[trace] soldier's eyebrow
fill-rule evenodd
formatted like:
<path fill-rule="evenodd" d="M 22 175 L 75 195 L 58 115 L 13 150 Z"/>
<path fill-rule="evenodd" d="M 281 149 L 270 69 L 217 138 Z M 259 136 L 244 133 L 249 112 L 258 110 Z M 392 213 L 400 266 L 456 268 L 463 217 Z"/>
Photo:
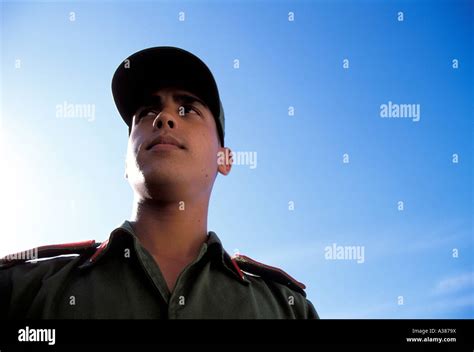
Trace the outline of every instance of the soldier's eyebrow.
<path fill-rule="evenodd" d="M 173 94 L 173 99 L 176 103 L 181 104 L 191 104 L 196 102 L 201 104 L 202 105 L 207 108 L 207 104 L 206 104 L 199 98 L 193 95 L 188 94 L 184 93 L 176 93 L 178 94 Z"/>
<path fill-rule="evenodd" d="M 146 99 L 144 104 L 141 106 L 161 106 L 162 104 L 162 100 L 160 95 L 153 95 L 151 96 L 150 96 Z"/>
<path fill-rule="evenodd" d="M 174 102 L 181 105 L 188 104 L 198 103 L 205 107 L 209 109 L 209 108 L 205 102 L 199 98 L 193 95 L 186 93 L 176 93 L 172 95 L 172 97 Z M 162 95 L 150 95 L 145 101 L 142 106 L 150 107 L 153 106 L 162 107 Z"/>

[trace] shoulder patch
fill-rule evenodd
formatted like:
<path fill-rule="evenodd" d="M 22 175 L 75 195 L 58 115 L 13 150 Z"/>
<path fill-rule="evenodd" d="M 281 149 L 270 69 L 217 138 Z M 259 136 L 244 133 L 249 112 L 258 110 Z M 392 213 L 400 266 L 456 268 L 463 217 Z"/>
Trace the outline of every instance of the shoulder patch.
<path fill-rule="evenodd" d="M 0 268 L 6 268 L 29 261 L 34 261 L 39 259 L 55 257 L 60 255 L 77 254 L 81 254 L 90 249 L 91 248 L 95 248 L 99 245 L 93 240 L 88 240 L 86 241 L 42 246 L 35 248 L 7 255 L 1 258 L 0 259 Z"/>
<path fill-rule="evenodd" d="M 107 248 L 109 243 L 109 239 L 108 239 L 101 243 L 97 243 L 95 247 L 95 251 L 91 257 L 84 263 L 79 266 L 80 270 L 81 269 L 89 267 L 95 263 L 99 258 L 103 256 L 106 251 Z"/>
<path fill-rule="evenodd" d="M 263 278 L 266 278 L 285 285 L 294 290 L 302 294 L 305 298 L 306 296 L 305 290 L 306 286 L 292 277 L 284 271 L 282 269 L 264 264 L 254 260 L 244 255 L 239 254 L 232 257 L 233 260 L 238 266 L 242 271 L 247 272 L 251 274 L 257 275 Z"/>

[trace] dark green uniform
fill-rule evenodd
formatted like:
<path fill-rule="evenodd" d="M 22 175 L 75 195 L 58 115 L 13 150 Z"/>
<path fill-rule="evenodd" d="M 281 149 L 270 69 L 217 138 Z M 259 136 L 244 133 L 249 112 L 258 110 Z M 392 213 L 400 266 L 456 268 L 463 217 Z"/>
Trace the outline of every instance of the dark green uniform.
<path fill-rule="evenodd" d="M 305 295 L 304 286 L 279 269 L 264 265 L 243 256 L 231 258 L 223 248 L 215 232 L 209 232 L 208 240 L 202 246 L 198 257 L 180 275 L 172 293 L 168 288 L 156 262 L 134 234 L 132 224 L 127 221 L 113 231 L 108 240 L 99 245 L 92 241 L 60 246 L 41 247 L 39 251 L 42 257 L 78 252 L 79 256 L 59 257 L 33 262 L 15 261 L 3 261 L 0 270 L 0 318 L 63 318 L 67 319 L 102 318 L 186 319 L 191 318 L 231 319 L 238 318 L 280 318 L 297 319 L 318 318 L 316 311 Z"/>

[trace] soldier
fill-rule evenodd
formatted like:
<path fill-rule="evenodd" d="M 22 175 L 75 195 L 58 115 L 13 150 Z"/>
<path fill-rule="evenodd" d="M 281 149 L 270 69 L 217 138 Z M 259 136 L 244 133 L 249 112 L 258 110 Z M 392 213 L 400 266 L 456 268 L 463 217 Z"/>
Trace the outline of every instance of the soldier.
<path fill-rule="evenodd" d="M 218 173 L 226 176 L 232 168 L 231 161 L 217 162 L 219 153 L 229 153 L 230 149 L 224 146 L 224 113 L 215 80 L 209 69 L 199 58 L 184 50 L 173 47 L 154 47 L 134 53 L 117 68 L 112 81 L 113 96 L 120 115 L 128 126 L 129 135 L 125 175 L 134 192 L 134 201 L 131 219 L 112 231 L 108 239 L 100 244 L 93 241 L 41 247 L 31 253 L 36 253 L 34 260 L 23 255 L 5 257 L 0 264 L 0 317 L 5 318 L 146 318 L 154 319 L 201 318 L 273 318 L 296 319 L 319 318 L 313 306 L 306 298 L 305 286 L 280 269 L 263 264 L 242 255 L 231 257 L 224 249 L 216 233 L 207 230 L 208 205 L 213 185 Z M 75 256 L 57 257 L 64 254 L 78 254 Z"/>

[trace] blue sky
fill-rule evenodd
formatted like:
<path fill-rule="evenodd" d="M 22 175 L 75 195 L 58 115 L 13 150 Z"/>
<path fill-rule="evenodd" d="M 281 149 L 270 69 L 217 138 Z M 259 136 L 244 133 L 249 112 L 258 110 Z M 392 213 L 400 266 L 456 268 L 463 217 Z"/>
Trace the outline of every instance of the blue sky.
<path fill-rule="evenodd" d="M 1 144 L 0 220 L 2 224 L 0 255 L 45 244 L 107 238 L 111 230 L 131 215 L 132 192 L 123 175 L 128 133 L 115 108 L 109 87 L 115 67 L 130 54 L 147 47 L 163 45 L 182 47 L 203 59 L 215 75 L 226 114 L 226 144 L 236 151 L 257 153 L 257 168 L 236 164 L 229 176 L 217 178 L 211 199 L 208 228 L 217 233 L 230 253 L 237 251 L 283 269 L 308 286 L 307 293 L 322 318 L 474 318 L 473 203 L 473 39 L 474 7 L 470 1 L 291 1 L 30 2 L 1 2 Z M 389 103 L 420 106 L 419 122 L 411 118 L 381 118 L 380 105 Z M 94 117 L 57 118 L 56 106 L 65 103 L 94 105 Z M 346 257 L 336 260 L 326 259 L 326 248 L 334 246 L 364 248 L 363 264 Z M 178 21 L 178 12 L 185 12 L 185 21 Z M 287 114 L 290 106 L 294 107 L 294 117 Z M 294 21 L 289 21 L 288 12 L 294 12 Z M 342 67 L 345 59 L 349 60 L 349 68 Z M 453 154 L 458 154 L 458 162 L 453 164 Z"/>

